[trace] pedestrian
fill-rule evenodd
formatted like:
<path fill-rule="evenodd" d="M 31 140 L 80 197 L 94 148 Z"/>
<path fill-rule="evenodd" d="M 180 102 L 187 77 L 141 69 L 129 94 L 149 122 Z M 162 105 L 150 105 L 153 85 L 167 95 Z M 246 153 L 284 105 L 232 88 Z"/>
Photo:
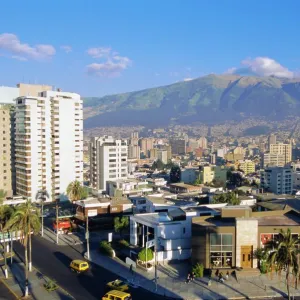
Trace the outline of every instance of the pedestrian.
<path fill-rule="evenodd" d="M 228 270 L 225 276 L 226 280 L 230 279 L 229 278 L 229 272 Z"/>
<path fill-rule="evenodd" d="M 217 269 L 215 273 L 215 275 L 218 279 L 219 276 L 219 272 L 220 274 L 219 269 Z"/>
<path fill-rule="evenodd" d="M 191 277 L 190 273 L 188 273 L 186 281 L 186 282 L 188 285 L 191 279 Z"/>
<path fill-rule="evenodd" d="M 209 278 L 210 280 L 212 276 L 212 269 L 210 268 L 208 272 Z"/>
<path fill-rule="evenodd" d="M 219 282 L 224 283 L 224 279 L 222 271 L 220 274 L 219 272 Z"/>
<path fill-rule="evenodd" d="M 133 265 L 131 263 L 130 268 L 130 273 L 133 274 Z"/>
<path fill-rule="evenodd" d="M 195 277 L 195 272 L 192 272 L 191 275 L 191 281 L 194 281 Z"/>

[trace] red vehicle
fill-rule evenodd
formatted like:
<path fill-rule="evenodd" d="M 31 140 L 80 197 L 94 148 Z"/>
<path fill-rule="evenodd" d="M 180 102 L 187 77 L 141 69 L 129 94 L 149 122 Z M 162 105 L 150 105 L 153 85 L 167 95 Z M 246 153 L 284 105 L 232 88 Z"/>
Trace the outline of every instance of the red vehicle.
<path fill-rule="evenodd" d="M 70 228 L 71 228 L 71 224 L 69 220 L 62 220 L 58 221 L 58 230 L 66 230 Z M 55 230 L 57 229 L 57 225 L 56 222 L 53 222 L 53 229 Z"/>

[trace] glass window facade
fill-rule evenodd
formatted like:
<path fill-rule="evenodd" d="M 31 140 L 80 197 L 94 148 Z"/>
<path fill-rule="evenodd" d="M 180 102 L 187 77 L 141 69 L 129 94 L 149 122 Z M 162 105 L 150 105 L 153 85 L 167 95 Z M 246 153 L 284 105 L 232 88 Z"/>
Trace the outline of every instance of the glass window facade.
<path fill-rule="evenodd" d="M 233 242 L 233 238 L 232 234 L 223 234 L 211 233 L 210 236 L 210 263 L 211 267 L 216 268 L 231 268 L 232 266 L 232 262 Z"/>

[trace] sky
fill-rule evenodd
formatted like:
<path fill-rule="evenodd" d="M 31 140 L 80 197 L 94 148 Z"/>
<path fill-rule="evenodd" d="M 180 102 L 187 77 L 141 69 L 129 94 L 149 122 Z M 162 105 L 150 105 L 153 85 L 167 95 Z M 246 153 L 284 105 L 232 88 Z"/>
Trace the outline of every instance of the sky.
<path fill-rule="evenodd" d="M 84 96 L 101 96 L 144 89 L 199 77 L 212 73 L 219 74 L 232 73 L 293 78 L 299 76 L 300 58 L 299 19 L 300 1 L 296 0 L 208 0 L 148 0 L 62 0 L 33 0 L 19 1 L 1 1 L 0 8 L 0 85 L 13 86 L 19 82 L 43 84 L 49 84 L 67 91 L 77 92 Z"/>

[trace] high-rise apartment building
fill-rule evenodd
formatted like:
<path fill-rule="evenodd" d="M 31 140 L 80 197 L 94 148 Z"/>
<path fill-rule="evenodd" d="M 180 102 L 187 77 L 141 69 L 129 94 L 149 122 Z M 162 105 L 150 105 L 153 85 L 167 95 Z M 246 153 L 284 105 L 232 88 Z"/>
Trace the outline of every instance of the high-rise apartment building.
<path fill-rule="evenodd" d="M 239 170 L 243 171 L 245 175 L 250 174 L 255 172 L 255 163 L 253 161 L 249 160 L 244 160 L 242 161 L 238 161 L 237 165 Z"/>
<path fill-rule="evenodd" d="M 292 161 L 292 145 L 290 144 L 276 143 L 278 144 L 270 144 L 270 154 L 280 154 L 284 155 L 285 164 L 286 164 Z"/>
<path fill-rule="evenodd" d="M 173 139 L 169 141 L 171 142 L 170 143 L 171 149 L 172 154 L 177 155 L 181 155 L 186 153 L 186 141 L 183 139 Z"/>
<path fill-rule="evenodd" d="M 133 132 L 131 135 L 131 139 L 129 140 L 128 151 L 128 158 L 131 159 L 140 159 L 140 152 L 139 141 L 139 137 L 138 132 Z"/>
<path fill-rule="evenodd" d="M 261 171 L 261 181 L 260 185 L 264 190 L 272 192 L 276 194 L 291 194 L 292 192 L 293 185 L 292 174 L 292 169 L 290 168 L 276 167 L 272 167 L 268 168 L 265 168 L 267 169 Z"/>
<path fill-rule="evenodd" d="M 66 190 L 69 183 L 75 180 L 83 182 L 83 128 L 82 101 L 79 94 L 56 91 L 44 91 L 38 96 L 25 96 L 17 98 L 15 112 L 15 153 L 16 175 L 16 190 L 17 194 L 30 198 L 34 201 L 39 190 L 46 190 L 51 201 L 67 199 Z"/>
<path fill-rule="evenodd" d="M 165 164 L 169 163 L 168 162 L 168 154 L 167 150 L 159 149 L 157 151 L 157 158 L 163 162 Z"/>
<path fill-rule="evenodd" d="M 152 148 L 153 150 L 154 140 L 153 138 L 143 138 L 140 140 L 141 152 L 143 152 L 146 157 L 149 157 L 149 152 Z"/>
<path fill-rule="evenodd" d="M 268 138 L 268 145 L 270 147 L 268 147 L 270 151 L 271 144 L 276 144 L 277 142 L 277 138 L 275 134 L 271 134 Z"/>
<path fill-rule="evenodd" d="M 286 163 L 286 159 L 284 154 L 280 154 L 264 153 L 263 158 L 263 166 L 264 168 L 273 166 L 284 167 Z"/>
<path fill-rule="evenodd" d="M 90 142 L 90 182 L 92 187 L 97 190 L 103 191 L 107 189 L 106 185 L 107 181 L 113 181 L 119 179 L 126 179 L 128 174 L 127 155 L 127 140 L 116 140 L 110 136 L 104 136 L 102 137 L 93 137 Z"/>
<path fill-rule="evenodd" d="M 19 89 L 12 87 L 0 86 L 0 190 L 4 190 L 7 197 L 11 197 L 15 188 L 15 179 L 14 156 L 14 108 L 15 100 L 19 95 Z"/>
<path fill-rule="evenodd" d="M 207 148 L 208 144 L 207 146 L 207 141 L 206 137 L 200 137 L 198 141 L 199 147 L 203 149 L 207 149 L 208 147 Z"/>

